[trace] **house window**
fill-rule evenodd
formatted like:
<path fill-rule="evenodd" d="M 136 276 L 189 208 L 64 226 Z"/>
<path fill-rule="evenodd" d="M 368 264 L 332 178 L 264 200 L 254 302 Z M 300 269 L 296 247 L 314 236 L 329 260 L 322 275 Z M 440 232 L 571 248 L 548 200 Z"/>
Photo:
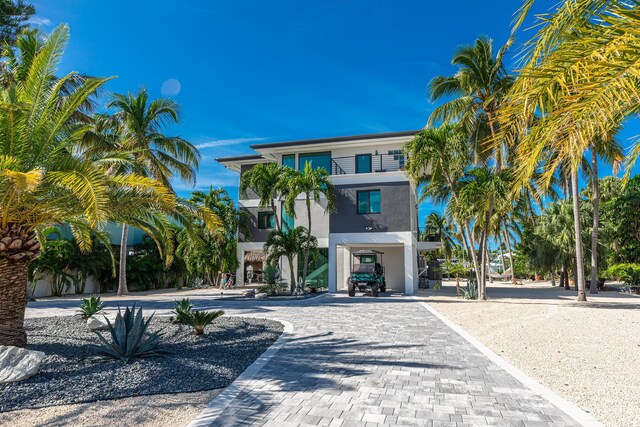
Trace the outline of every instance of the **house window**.
<path fill-rule="evenodd" d="M 376 214 L 381 213 L 381 203 L 380 190 L 373 190 L 369 191 L 357 191 L 357 214 Z"/>
<path fill-rule="evenodd" d="M 305 167 L 307 162 L 310 162 L 313 169 L 324 168 L 330 175 L 331 171 L 331 152 L 323 152 L 319 153 L 306 153 L 298 155 L 298 170 L 303 171 Z"/>
<path fill-rule="evenodd" d="M 281 206 L 281 227 L 283 231 L 289 231 L 293 229 L 294 227 L 294 217 L 288 214 L 286 211 L 284 203 Z"/>
<path fill-rule="evenodd" d="M 258 228 L 261 229 L 273 229 L 275 225 L 275 220 L 273 212 L 265 211 L 263 212 L 258 212 Z"/>
<path fill-rule="evenodd" d="M 282 158 L 282 166 L 288 167 L 292 169 L 295 169 L 295 154 L 292 154 L 288 155 L 283 155 Z"/>
<path fill-rule="evenodd" d="M 355 159 L 356 165 L 356 174 L 365 173 L 371 173 L 372 167 L 372 154 L 364 154 L 362 155 L 356 155 Z"/>
<path fill-rule="evenodd" d="M 393 160 L 398 162 L 398 166 L 400 170 L 403 168 L 405 164 L 405 156 L 402 150 L 389 150 L 388 153 L 389 155 L 393 155 Z"/>

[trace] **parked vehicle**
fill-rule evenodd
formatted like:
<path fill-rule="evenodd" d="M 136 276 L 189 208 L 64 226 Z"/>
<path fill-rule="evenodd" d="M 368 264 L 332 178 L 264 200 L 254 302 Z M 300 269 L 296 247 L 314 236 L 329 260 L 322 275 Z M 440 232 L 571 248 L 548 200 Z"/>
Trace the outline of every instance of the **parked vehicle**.
<path fill-rule="evenodd" d="M 383 252 L 372 250 L 359 250 L 352 253 L 352 263 L 351 274 L 348 280 L 348 296 L 355 296 L 356 290 L 363 292 L 371 292 L 371 296 L 378 297 L 380 292 L 386 292 L 386 283 L 382 261 Z"/>

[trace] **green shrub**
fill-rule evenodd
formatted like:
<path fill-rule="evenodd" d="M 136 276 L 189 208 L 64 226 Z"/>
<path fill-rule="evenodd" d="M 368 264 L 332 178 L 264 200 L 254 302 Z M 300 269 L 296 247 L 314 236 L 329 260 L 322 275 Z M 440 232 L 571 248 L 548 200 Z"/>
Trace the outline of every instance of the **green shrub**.
<path fill-rule="evenodd" d="M 76 315 L 81 318 L 85 320 L 101 311 L 103 307 L 100 296 L 92 296 L 88 298 L 83 298 L 81 304 L 78 309 Z"/>
<path fill-rule="evenodd" d="M 193 306 L 188 298 L 185 298 L 180 301 L 174 301 L 175 305 L 172 313 L 175 314 L 171 317 L 171 321 L 176 324 L 187 324 L 186 322 L 189 316 L 193 310 Z"/>
<path fill-rule="evenodd" d="M 275 266 L 271 265 L 267 265 L 264 270 L 263 273 L 263 281 L 268 285 L 276 284 L 278 280 L 279 273 L 277 268 Z"/>
<path fill-rule="evenodd" d="M 209 325 L 219 317 L 223 315 L 224 311 L 220 310 L 214 311 L 195 311 L 191 310 L 184 318 L 186 324 L 194 328 L 194 335 L 203 335 L 205 327 Z"/>
<path fill-rule="evenodd" d="M 288 287 L 286 283 L 282 282 L 275 282 L 277 283 L 268 284 L 258 287 L 258 292 L 267 294 L 273 296 L 280 295 L 286 291 Z"/>
<path fill-rule="evenodd" d="M 133 358 L 157 357 L 167 352 L 159 349 L 159 341 L 161 336 L 159 332 L 148 333 L 147 330 L 149 325 L 153 318 L 153 314 L 145 321 L 141 307 L 136 313 L 135 305 L 131 308 L 126 308 L 123 314 L 120 308 L 113 324 L 107 319 L 108 326 L 111 338 L 111 342 L 101 335 L 101 333 L 95 331 L 101 342 L 100 346 L 94 346 L 94 348 L 103 354 L 97 357 L 103 359 L 107 359 L 111 358 L 120 360 L 127 364 Z"/>
<path fill-rule="evenodd" d="M 611 277 L 617 280 L 622 280 L 626 286 L 633 287 L 640 287 L 640 264 L 630 263 L 622 263 L 620 264 L 615 264 L 609 267 L 605 273 L 606 276 Z"/>

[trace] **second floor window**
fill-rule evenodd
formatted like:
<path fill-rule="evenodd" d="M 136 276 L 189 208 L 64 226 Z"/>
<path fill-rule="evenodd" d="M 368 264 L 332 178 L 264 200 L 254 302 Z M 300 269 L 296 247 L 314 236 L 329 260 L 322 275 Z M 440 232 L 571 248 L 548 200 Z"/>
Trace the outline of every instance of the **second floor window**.
<path fill-rule="evenodd" d="M 295 169 L 295 154 L 292 154 L 288 155 L 283 155 L 282 158 L 282 166 L 288 167 L 292 169 Z"/>
<path fill-rule="evenodd" d="M 357 191 L 357 214 L 376 214 L 381 213 L 381 199 L 380 190 L 372 190 L 368 191 Z"/>
<path fill-rule="evenodd" d="M 258 212 L 258 228 L 261 229 L 273 229 L 275 225 L 275 221 L 273 212 L 265 211 L 263 212 Z"/>
<path fill-rule="evenodd" d="M 324 168 L 330 175 L 331 171 L 331 152 L 322 152 L 320 153 L 302 153 L 298 155 L 298 170 L 303 171 L 305 167 L 307 162 L 310 162 L 313 169 Z"/>

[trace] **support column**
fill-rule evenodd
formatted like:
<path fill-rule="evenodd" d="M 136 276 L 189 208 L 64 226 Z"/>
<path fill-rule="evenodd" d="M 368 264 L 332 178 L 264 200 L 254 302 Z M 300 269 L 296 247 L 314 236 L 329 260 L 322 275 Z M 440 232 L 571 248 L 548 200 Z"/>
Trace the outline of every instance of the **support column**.
<path fill-rule="evenodd" d="M 405 293 L 409 295 L 414 294 L 418 286 L 417 252 L 417 248 L 413 241 L 404 242 L 404 259 L 405 281 Z"/>
<path fill-rule="evenodd" d="M 328 290 L 331 294 L 337 292 L 337 246 L 333 240 L 330 235 L 328 246 L 328 265 L 329 263 L 328 272 Z"/>

